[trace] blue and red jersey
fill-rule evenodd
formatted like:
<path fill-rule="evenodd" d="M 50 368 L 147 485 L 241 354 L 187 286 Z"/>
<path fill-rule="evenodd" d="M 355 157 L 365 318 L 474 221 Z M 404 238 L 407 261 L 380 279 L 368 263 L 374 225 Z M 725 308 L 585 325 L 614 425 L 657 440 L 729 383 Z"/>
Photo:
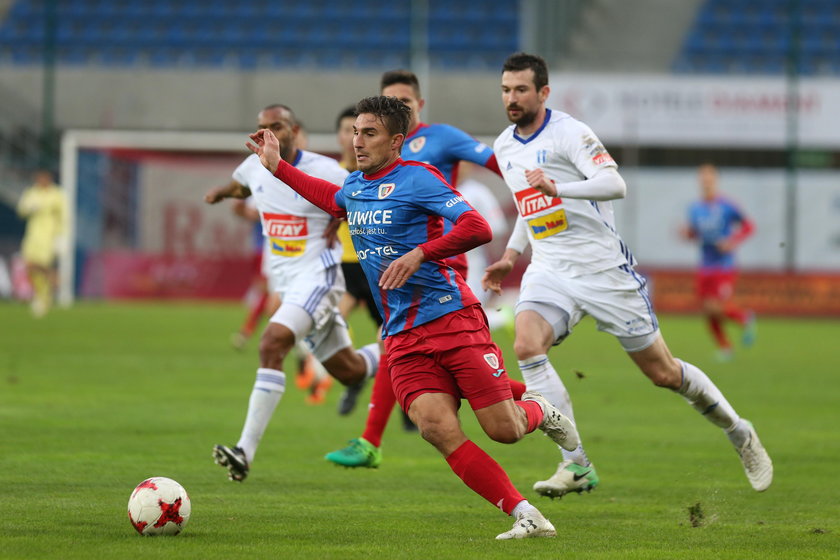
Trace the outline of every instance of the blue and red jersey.
<path fill-rule="evenodd" d="M 358 172 L 351 174 L 335 197 L 336 204 L 346 210 L 349 228 L 357 255 L 384 321 L 383 338 L 428 322 L 451 312 L 479 302 L 458 272 L 438 261 L 426 261 L 401 289 L 383 291 L 378 286 L 379 279 L 392 261 L 415 248 L 444 234 L 444 221 L 455 222 L 472 207 L 443 178 L 435 169 L 422 163 L 399 160 L 394 164 L 371 176 Z"/>
<path fill-rule="evenodd" d="M 446 124 L 430 124 L 420 123 L 415 129 L 409 132 L 402 147 L 401 156 L 404 160 L 420 161 L 436 167 L 441 173 L 449 184 L 455 186 L 457 182 L 457 165 L 462 160 L 472 162 L 496 171 L 495 160 L 490 147 L 457 128 Z"/>
<path fill-rule="evenodd" d="M 753 230 L 753 225 L 735 204 L 725 198 L 718 196 L 711 200 L 701 200 L 694 203 L 689 207 L 689 226 L 692 233 L 700 242 L 701 248 L 701 268 L 724 270 L 734 268 L 734 253 L 730 251 L 724 252 L 718 248 L 717 243 L 730 238 L 737 243 L 746 238 Z"/>
<path fill-rule="evenodd" d="M 373 175 L 365 175 L 360 170 L 349 175 L 341 188 L 303 173 L 281 160 L 274 175 L 318 207 L 336 217 L 346 217 L 356 253 L 384 322 L 382 334 L 384 338 L 426 323 L 450 313 L 479 303 L 461 275 L 443 261 L 448 257 L 462 253 L 490 240 L 493 236 L 487 223 L 442 176 L 435 168 L 419 162 L 398 160 Z M 385 291 L 378 284 L 383 273 L 393 261 L 419 246 L 428 258 L 401 288 Z M 444 221 L 456 224 L 451 232 L 444 235 Z"/>
<path fill-rule="evenodd" d="M 501 175 L 491 148 L 458 128 L 445 124 L 429 124 L 421 123 L 407 134 L 401 152 L 401 157 L 405 160 L 418 161 L 436 167 L 450 185 L 456 186 L 457 180 L 458 163 L 463 160 L 486 167 Z M 448 260 L 448 264 L 456 269 L 466 278 L 467 272 L 467 260 L 465 255 L 457 255 Z M 444 226 L 444 234 L 451 229 L 452 225 L 448 220 Z"/>

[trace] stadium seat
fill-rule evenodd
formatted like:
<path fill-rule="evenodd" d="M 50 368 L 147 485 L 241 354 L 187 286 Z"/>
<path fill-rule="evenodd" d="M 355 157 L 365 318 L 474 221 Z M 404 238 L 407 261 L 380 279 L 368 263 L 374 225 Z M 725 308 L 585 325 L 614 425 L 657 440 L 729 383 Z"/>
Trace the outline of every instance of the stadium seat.
<path fill-rule="evenodd" d="M 800 62 L 799 71 L 804 74 L 838 74 L 834 58 L 840 55 L 840 0 L 812 0 L 798 3 L 799 12 L 793 14 L 790 0 L 708 0 L 702 4 L 680 50 L 676 55 L 671 68 L 676 72 L 706 71 L 775 74 L 785 72 L 785 60 L 791 47 L 794 25 L 798 27 Z M 723 65 L 712 59 L 721 56 L 727 59 Z"/>
<path fill-rule="evenodd" d="M 178 65 L 185 59 L 208 65 L 229 66 L 231 62 L 247 69 L 258 67 L 309 66 L 373 68 L 386 61 L 388 66 L 408 65 L 411 24 L 411 3 L 406 1 L 359 0 L 350 4 L 343 0 L 314 0 L 292 3 L 264 0 L 236 3 L 225 0 L 147 0 L 140 2 L 129 0 L 74 0 L 56 3 L 57 17 L 56 41 L 60 45 L 59 64 L 104 64 L 110 66 L 149 64 L 156 66 Z M 500 52 L 514 51 L 518 44 L 518 9 L 515 3 L 498 0 L 477 3 L 472 0 L 432 0 L 429 5 L 432 65 L 450 68 L 496 68 Z M 0 48 L 14 65 L 40 64 L 45 36 L 45 2 L 14 0 L 0 25 Z M 379 22 L 379 33 L 371 34 L 363 30 L 372 18 Z M 458 56 L 445 56 L 441 53 L 458 50 Z M 223 57 L 214 47 L 226 48 Z"/>

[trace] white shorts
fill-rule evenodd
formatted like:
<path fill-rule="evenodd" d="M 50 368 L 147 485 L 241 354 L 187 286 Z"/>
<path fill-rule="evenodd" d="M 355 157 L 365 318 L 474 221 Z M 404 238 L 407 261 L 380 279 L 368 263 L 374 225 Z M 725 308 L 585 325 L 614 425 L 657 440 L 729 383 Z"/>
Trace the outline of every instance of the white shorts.
<path fill-rule="evenodd" d="M 646 286 L 646 280 L 627 265 L 592 274 L 570 278 L 558 275 L 553 271 L 530 265 L 522 278 L 520 294 L 516 309 L 517 313 L 527 309 L 532 309 L 545 316 L 546 320 L 554 326 L 556 338 L 562 340 L 585 315 L 590 315 L 595 319 L 598 329 L 616 336 L 626 351 L 632 352 L 642 350 L 652 344 L 658 336 L 658 322 Z M 540 307 L 560 310 L 557 314 L 541 312 Z M 568 314 L 565 330 L 557 318 Z"/>
<path fill-rule="evenodd" d="M 351 345 L 347 324 L 341 316 L 337 305 L 345 291 L 344 278 L 339 265 L 318 271 L 313 277 L 300 277 L 291 285 L 279 292 L 282 302 L 280 307 L 270 319 L 270 322 L 282 324 L 290 329 L 294 333 L 296 341 L 304 341 L 314 356 L 322 363 L 339 351 Z"/>

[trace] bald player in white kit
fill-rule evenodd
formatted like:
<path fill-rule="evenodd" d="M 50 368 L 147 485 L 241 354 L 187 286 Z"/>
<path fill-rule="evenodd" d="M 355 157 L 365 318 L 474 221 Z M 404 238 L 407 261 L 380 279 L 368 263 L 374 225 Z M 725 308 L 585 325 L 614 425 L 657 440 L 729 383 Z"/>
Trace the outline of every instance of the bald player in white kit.
<path fill-rule="evenodd" d="M 352 346 L 347 327 L 338 310 L 338 303 L 346 288 L 340 264 L 341 245 L 328 246 L 324 234 L 331 217 L 301 197 L 267 170 L 253 153 L 234 171 L 233 181 L 206 194 L 205 201 L 214 204 L 226 198 L 254 198 L 269 246 L 267 270 L 272 288 L 280 295 L 282 304 L 269 321 L 260 341 L 260 363 L 240 439 L 234 447 L 215 445 L 213 452 L 217 464 L 227 468 L 229 479 L 242 482 L 247 476 L 259 442 L 285 389 L 285 375 L 282 370 L 284 357 L 298 341 L 304 340 L 312 353 L 331 375 L 345 385 L 352 385 L 376 373 L 379 360 L 379 346 L 375 342 L 356 351 Z M 282 158 L 304 172 L 340 186 L 348 174 L 334 159 L 296 148 L 295 141 L 299 127 L 293 112 L 286 106 L 277 104 L 266 107 L 258 115 L 259 129 L 268 129 L 278 138 Z"/>
<path fill-rule="evenodd" d="M 502 76 L 502 97 L 509 120 L 514 124 L 498 135 L 493 148 L 505 181 L 512 192 L 520 216 L 503 257 L 487 268 L 482 285 L 499 293 L 502 280 L 530 242 L 533 257 L 522 279 L 521 290 L 516 309 L 514 349 L 528 389 L 541 393 L 567 417 L 574 419 L 570 397 L 547 355 L 549 349 L 564 340 L 584 315 L 592 315 L 599 329 L 614 335 L 640 370 L 657 386 L 668 388 L 682 395 L 696 411 L 725 432 L 739 454 L 748 479 L 755 491 L 765 491 L 772 481 L 773 465 L 750 422 L 740 417 L 711 380 L 698 367 L 673 357 L 660 333 L 647 291 L 645 279 L 634 271 L 635 260 L 615 230 L 610 200 L 623 198 L 627 189 L 611 156 L 588 126 L 564 113 L 546 108 L 549 92 L 547 67 L 542 57 L 518 52 L 505 61 Z M 593 489 L 600 481 L 582 446 L 566 452 L 554 475 L 533 487 L 539 494 L 552 497 Z"/>

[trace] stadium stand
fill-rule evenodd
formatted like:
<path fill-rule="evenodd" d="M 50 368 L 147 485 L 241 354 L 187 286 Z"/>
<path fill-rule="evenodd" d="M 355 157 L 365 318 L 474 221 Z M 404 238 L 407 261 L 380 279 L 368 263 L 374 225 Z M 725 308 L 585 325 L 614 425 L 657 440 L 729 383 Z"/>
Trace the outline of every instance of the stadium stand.
<path fill-rule="evenodd" d="M 673 65 L 674 72 L 736 73 L 741 74 L 778 74 L 786 72 L 789 60 L 797 59 L 797 73 L 804 75 L 840 75 L 840 0 L 706 0 L 702 5 Z"/>
<path fill-rule="evenodd" d="M 359 0 L 351 3 L 340 0 L 311 0 L 304 2 L 258 0 L 237 4 L 226 0 L 149 0 L 142 2 L 123 0 L 57 0 L 56 4 L 56 51 L 58 64 L 119 66 L 146 65 L 153 67 L 194 66 L 246 69 L 270 67 L 372 68 L 408 66 L 410 53 L 411 0 Z M 468 0 L 429 0 L 429 50 L 431 67 L 445 69 L 495 70 L 499 60 L 518 48 L 519 10 L 517 1 L 489 0 L 479 3 Z M 48 39 L 45 33 L 49 2 L 42 0 L 18 0 L 13 2 L 0 26 L 0 59 L 19 65 L 41 64 Z"/>

